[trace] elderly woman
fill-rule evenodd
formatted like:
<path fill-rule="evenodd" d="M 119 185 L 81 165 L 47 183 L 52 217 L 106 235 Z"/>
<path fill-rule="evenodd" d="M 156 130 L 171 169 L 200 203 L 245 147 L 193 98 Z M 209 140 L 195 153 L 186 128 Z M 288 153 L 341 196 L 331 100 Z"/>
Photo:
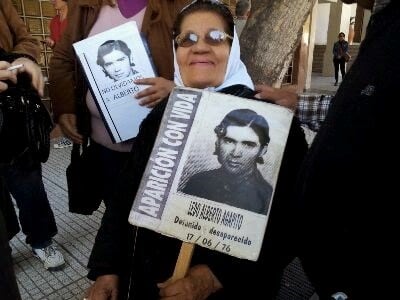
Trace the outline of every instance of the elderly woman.
<path fill-rule="evenodd" d="M 143 122 L 139 133 L 134 141 L 128 164 L 119 180 L 117 200 L 118 205 L 106 212 L 89 263 L 89 278 L 96 280 L 90 292 L 90 299 L 115 299 L 117 293 L 123 299 L 224 299 L 255 299 L 262 295 L 264 299 L 272 299 L 278 287 L 281 272 L 288 261 L 290 247 L 286 244 L 288 223 L 290 219 L 288 207 L 291 191 L 299 165 L 307 148 L 305 140 L 298 123 L 294 121 L 292 126 L 284 156 L 276 190 L 275 201 L 271 211 L 268 235 L 264 240 L 262 250 L 258 261 L 254 262 L 233 257 L 201 247 L 195 249 L 191 267 L 185 278 L 172 282 L 168 280 L 174 268 L 181 241 L 145 229 L 132 227 L 127 221 L 130 209 L 155 140 L 167 100 L 157 105 Z M 254 97 L 253 85 L 241 60 L 238 39 L 234 32 L 233 17 L 227 7 L 215 1 L 195 1 L 180 12 L 174 26 L 175 44 L 175 81 L 177 85 L 211 90 L 250 98 Z M 129 294 L 125 293 L 129 285 Z"/>

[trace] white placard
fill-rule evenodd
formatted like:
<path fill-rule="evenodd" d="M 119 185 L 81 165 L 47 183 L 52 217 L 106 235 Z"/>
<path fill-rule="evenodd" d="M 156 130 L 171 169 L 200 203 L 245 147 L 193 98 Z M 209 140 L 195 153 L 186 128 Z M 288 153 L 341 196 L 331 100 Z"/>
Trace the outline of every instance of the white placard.
<path fill-rule="evenodd" d="M 234 256 L 251 260 L 257 260 L 260 252 L 283 154 L 293 115 L 289 109 L 265 102 L 241 98 L 234 96 L 193 89 L 175 88 L 169 99 L 162 121 L 157 138 L 130 213 L 129 221 L 134 225 L 148 228 L 184 241 L 193 243 Z M 254 151 L 265 148 L 255 146 L 254 136 L 261 141 L 261 136 L 270 136 L 264 155 L 254 155 Z M 248 120 L 252 117 L 251 126 L 232 125 L 233 116 L 237 119 Z M 254 130 L 253 122 L 260 125 Z"/>
<path fill-rule="evenodd" d="M 155 77 L 155 73 L 148 53 L 147 52 L 137 27 L 136 22 L 131 21 L 98 34 L 89 37 L 73 44 L 76 53 L 82 66 L 89 84 L 90 90 L 107 128 L 111 138 L 116 143 L 127 140 L 136 136 L 138 132 L 140 124 L 150 111 L 150 109 L 139 105 L 134 95 L 148 86 L 142 85 L 136 85 L 133 81 L 140 78 Z"/>

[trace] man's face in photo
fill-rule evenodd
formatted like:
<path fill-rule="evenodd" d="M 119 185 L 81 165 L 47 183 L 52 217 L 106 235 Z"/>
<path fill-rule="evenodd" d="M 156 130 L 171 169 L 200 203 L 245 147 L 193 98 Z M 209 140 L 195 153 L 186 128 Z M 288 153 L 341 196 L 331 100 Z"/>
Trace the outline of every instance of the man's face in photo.
<path fill-rule="evenodd" d="M 116 81 L 125 78 L 129 76 L 131 72 L 130 58 L 123 52 L 119 50 L 115 50 L 103 56 L 104 63 L 103 67 L 105 71 L 110 77 Z"/>
<path fill-rule="evenodd" d="M 248 127 L 234 126 L 232 125 L 227 127 L 226 134 L 225 136 L 218 139 L 216 147 L 217 151 L 218 159 L 224 169 L 233 175 L 247 175 L 253 172 L 254 168 L 256 168 L 256 161 L 258 157 L 266 152 L 266 146 L 261 146 L 258 135 L 254 131 L 252 128 Z"/>

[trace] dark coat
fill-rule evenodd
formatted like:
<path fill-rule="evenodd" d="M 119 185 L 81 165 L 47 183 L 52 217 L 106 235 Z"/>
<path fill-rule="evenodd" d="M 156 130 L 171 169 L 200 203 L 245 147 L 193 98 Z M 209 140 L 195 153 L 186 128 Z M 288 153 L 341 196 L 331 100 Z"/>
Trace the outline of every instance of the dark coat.
<path fill-rule="evenodd" d="M 131 277 L 130 299 L 158 299 L 158 290 L 156 283 L 165 281 L 172 275 L 181 244 L 179 240 L 170 238 L 142 228 L 138 229 L 132 226 L 127 222 L 129 213 L 144 170 L 155 140 L 167 101 L 163 101 L 153 109 L 141 125 L 139 134 L 135 139 L 128 163 L 119 180 L 118 193 L 114 199 L 115 205 L 106 210 L 89 262 L 90 271 L 88 277 L 94 279 L 101 274 L 119 274 L 122 281 L 122 299 L 125 299 L 126 278 Z M 289 135 L 276 188 L 276 192 L 269 221 L 268 236 L 264 241 L 259 260 L 255 262 L 240 259 L 201 247 L 196 247 L 192 260 L 192 264 L 204 263 L 208 265 L 223 284 L 224 289 L 214 295 L 211 299 L 256 299 L 260 294 L 265 295 L 264 299 L 270 299 L 271 295 L 279 287 L 280 273 L 288 262 L 291 247 L 286 244 L 290 239 L 287 235 L 291 216 L 291 198 L 298 169 L 307 149 L 307 145 L 302 131 L 297 120 L 293 121 Z M 254 92 L 243 86 L 237 85 L 225 89 L 221 92 L 249 98 L 254 97 Z M 133 252 L 133 241 L 136 237 L 136 245 Z M 264 274 L 255 276 L 249 274 Z"/>
<path fill-rule="evenodd" d="M 210 170 L 194 174 L 188 181 L 182 191 L 184 193 L 219 202 L 258 213 L 267 215 L 267 213 L 273 189 L 271 185 L 266 181 L 257 169 L 249 176 L 245 178 L 239 177 L 226 172 L 221 168 Z"/>
<path fill-rule="evenodd" d="M 0 211 L 4 218 L 4 226 L 6 230 L 8 240 L 11 240 L 20 230 L 18 219 L 15 210 L 14 205 L 12 201 L 11 196 L 5 184 L 4 180 L 0 175 Z"/>
<path fill-rule="evenodd" d="M 320 295 L 324 299 L 334 292 L 341 291 L 349 295 L 351 299 L 390 299 L 398 292 L 390 282 L 391 265 L 397 260 L 398 253 L 391 255 L 395 248 L 393 244 L 399 235 L 398 212 L 397 206 L 398 192 L 398 179 L 399 151 L 396 145 L 399 134 L 398 117 L 399 112 L 400 52 L 400 1 L 392 1 L 386 8 L 372 16 L 367 29 L 366 37 L 361 46 L 356 60 L 347 74 L 332 102 L 327 116 L 313 143 L 300 176 L 298 195 L 300 203 L 304 203 L 299 213 L 305 226 L 301 228 L 299 243 L 302 245 L 301 256 L 307 274 Z"/>

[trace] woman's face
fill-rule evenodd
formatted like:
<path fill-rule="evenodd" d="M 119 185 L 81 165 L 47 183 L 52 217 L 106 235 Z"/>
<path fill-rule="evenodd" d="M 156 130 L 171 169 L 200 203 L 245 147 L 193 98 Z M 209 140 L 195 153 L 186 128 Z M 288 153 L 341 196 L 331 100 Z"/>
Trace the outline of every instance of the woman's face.
<path fill-rule="evenodd" d="M 181 25 L 180 31 L 182 35 L 188 32 L 192 32 L 196 34 L 200 37 L 198 42 L 191 46 L 187 47 L 178 46 L 176 53 L 177 61 L 183 82 L 186 87 L 202 88 L 218 86 L 223 83 L 227 67 L 230 50 L 230 44 L 228 39 L 218 45 L 213 46 L 206 43 L 204 37 L 210 30 L 215 29 L 225 32 L 225 24 L 223 18 L 217 14 L 212 12 L 195 12 L 185 17 Z"/>
<path fill-rule="evenodd" d="M 51 0 L 52 6 L 53 4 L 54 9 L 59 10 L 66 6 L 67 6 L 67 2 L 66 2 L 62 0 Z"/>

